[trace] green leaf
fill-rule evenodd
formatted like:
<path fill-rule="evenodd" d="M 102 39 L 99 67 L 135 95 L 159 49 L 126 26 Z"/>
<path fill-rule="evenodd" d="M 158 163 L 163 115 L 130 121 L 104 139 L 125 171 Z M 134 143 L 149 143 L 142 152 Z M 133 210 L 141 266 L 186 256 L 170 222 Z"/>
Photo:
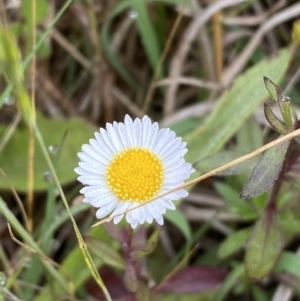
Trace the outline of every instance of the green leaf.
<path fill-rule="evenodd" d="M 224 150 L 210 156 L 204 158 L 196 163 L 196 170 L 202 173 L 206 173 L 211 171 L 236 159 L 246 154 L 244 153 L 240 153 L 235 151 L 229 150 Z M 254 167 L 257 162 L 257 158 L 253 158 L 241 163 L 240 163 L 228 168 L 225 170 L 216 174 L 219 176 L 225 176 L 236 175 L 251 171 Z"/>
<path fill-rule="evenodd" d="M 60 157 L 59 163 L 57 165 L 57 173 L 61 184 L 64 185 L 73 181 L 76 177 L 74 170 L 78 162 L 77 154 L 81 149 L 82 144 L 87 143 L 95 130 L 94 126 L 79 118 L 73 118 L 61 120 L 49 119 L 39 114 L 37 120 L 45 142 L 48 147 L 52 146 L 56 146 L 60 144 L 66 131 L 68 131 Z M 28 143 L 29 131 L 28 127 L 21 127 L 16 130 L 14 134 L 6 145 L 0 157 L 0 165 L 9 178 L 12 184 L 16 190 L 23 192 L 27 192 L 27 177 Z M 34 189 L 37 191 L 46 190 L 48 186 L 47 178 L 45 181 L 45 176 L 47 177 L 48 166 L 40 149 L 36 141 L 35 146 L 34 177 Z M 8 181 L 0 181 L 0 188 L 5 189 L 10 189 Z M 6 130 L 6 126 L 2 125 L 0 128 L 0 137 Z"/>
<path fill-rule="evenodd" d="M 227 91 L 221 96 L 215 109 L 201 127 L 184 138 L 188 143 L 188 147 L 189 151 L 186 157 L 189 162 L 194 162 L 219 151 L 257 107 L 264 101 L 268 94 L 262 82 L 261 74 L 265 74 L 273 78 L 276 82 L 280 82 L 286 72 L 291 54 L 290 49 L 284 49 L 279 52 L 278 56 L 271 60 L 267 59 L 257 64 L 236 79 L 231 89 Z"/>
<path fill-rule="evenodd" d="M 249 228 L 245 228 L 234 233 L 227 237 L 221 244 L 218 253 L 219 258 L 223 258 L 227 257 L 231 255 L 240 249 L 244 244 L 248 238 L 250 234 L 250 230 Z"/>
<path fill-rule="evenodd" d="M 264 193 L 266 191 L 272 186 L 277 179 L 279 175 L 282 168 L 285 157 L 289 146 L 292 140 L 287 140 L 269 149 L 263 153 L 260 159 L 256 165 L 249 179 L 243 188 L 240 195 L 241 198 L 246 199 L 252 198 Z"/>
<path fill-rule="evenodd" d="M 149 17 L 147 10 L 146 1 L 136 0 L 132 0 L 132 6 L 133 10 L 137 13 L 136 24 L 141 37 L 141 39 L 150 62 L 152 66 L 153 71 L 155 71 L 157 67 L 161 51 L 156 34 Z"/>
<path fill-rule="evenodd" d="M 262 130 L 260 126 L 256 120 L 252 117 L 251 117 L 247 119 L 238 131 L 236 137 L 237 142 L 236 149 L 235 149 L 237 152 L 248 153 L 253 151 L 257 149 L 263 145 L 263 137 Z M 250 159 L 245 162 L 246 165 L 250 163 Z"/>
<path fill-rule="evenodd" d="M 257 217 L 256 213 L 250 205 L 250 204 L 240 200 L 238 192 L 228 185 L 224 183 L 218 182 L 214 182 L 214 187 L 219 194 L 223 197 L 227 204 L 231 205 L 233 210 L 233 212 L 241 215 L 245 218 L 252 219 Z"/>
<path fill-rule="evenodd" d="M 185 217 L 180 210 L 168 210 L 165 215 L 165 218 L 174 224 L 182 233 L 188 242 L 191 240 L 191 230 L 190 226 Z"/>
<path fill-rule="evenodd" d="M 104 263 L 110 266 L 120 269 L 124 269 L 125 267 L 125 263 L 121 256 L 120 255 L 111 245 L 106 243 L 102 241 L 88 236 L 85 240 L 89 249 L 94 256 L 99 257 L 103 262 Z"/>
<path fill-rule="evenodd" d="M 274 270 L 276 272 L 287 272 L 299 278 L 300 280 L 300 257 L 294 253 L 286 251 L 284 251 L 281 255 Z"/>
<path fill-rule="evenodd" d="M 245 272 L 244 266 L 241 264 L 237 266 L 228 274 L 228 275 L 220 288 L 216 294 L 211 300 L 214 301 L 220 301 L 225 299 L 225 298 L 229 293 L 231 289 L 235 286 L 237 282 L 240 277 L 244 276 Z"/>
<path fill-rule="evenodd" d="M 272 271 L 278 260 L 280 256 L 282 249 L 282 239 L 280 227 L 278 222 L 276 209 L 272 207 L 267 207 L 264 211 L 260 219 L 256 224 L 254 228 L 247 246 L 245 258 L 245 266 L 247 275 L 251 278 L 256 280 L 260 280 L 267 276 Z"/>
<path fill-rule="evenodd" d="M 267 120 L 272 127 L 281 134 L 283 135 L 288 133 L 288 130 L 282 122 L 278 119 L 269 106 L 265 103 L 264 106 L 264 113 Z"/>
<path fill-rule="evenodd" d="M 265 85 L 269 93 L 273 100 L 279 103 L 278 101 L 281 101 L 282 97 L 282 93 L 280 87 L 277 85 L 267 77 L 265 75 L 264 78 Z"/>

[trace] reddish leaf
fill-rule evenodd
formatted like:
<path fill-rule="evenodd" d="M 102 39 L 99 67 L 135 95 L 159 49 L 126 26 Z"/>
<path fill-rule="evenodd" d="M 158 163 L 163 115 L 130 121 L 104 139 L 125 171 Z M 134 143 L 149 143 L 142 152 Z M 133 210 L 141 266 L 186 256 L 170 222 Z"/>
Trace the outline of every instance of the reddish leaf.
<path fill-rule="evenodd" d="M 113 299 L 122 298 L 129 298 L 131 295 L 126 289 L 123 282 L 112 269 L 108 267 L 105 267 L 100 270 L 100 274 L 106 287 L 110 294 Z M 86 287 L 88 292 L 91 296 L 95 297 L 98 301 L 102 301 L 106 300 L 106 299 L 101 289 L 97 283 L 92 279 L 87 283 Z M 131 299 L 125 299 L 129 301 Z"/>
<path fill-rule="evenodd" d="M 172 277 L 161 286 L 160 291 L 164 292 L 177 293 L 191 293 L 214 288 L 220 285 L 223 281 L 227 274 L 226 270 L 218 267 L 202 266 L 197 265 L 185 268 Z"/>

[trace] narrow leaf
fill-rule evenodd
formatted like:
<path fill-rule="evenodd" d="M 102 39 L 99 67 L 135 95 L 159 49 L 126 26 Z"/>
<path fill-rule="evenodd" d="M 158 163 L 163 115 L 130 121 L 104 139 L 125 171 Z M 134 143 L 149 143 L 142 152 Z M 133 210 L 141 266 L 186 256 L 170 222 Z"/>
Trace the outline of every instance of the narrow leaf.
<path fill-rule="evenodd" d="M 256 224 L 248 244 L 245 257 L 245 264 L 246 272 L 251 279 L 260 280 L 267 276 L 273 269 L 277 262 L 282 250 L 282 240 L 280 228 L 275 208 L 271 207 L 267 207 L 267 209 L 263 213 L 260 219 Z"/>
<path fill-rule="evenodd" d="M 164 292 L 181 293 L 190 293 L 208 289 L 214 288 L 220 285 L 223 281 L 226 276 L 227 272 L 224 268 L 217 267 L 203 266 L 198 265 L 196 266 L 191 266 L 184 269 L 179 272 L 168 280 L 161 286 L 160 291 Z"/>
<path fill-rule="evenodd" d="M 175 211 L 168 210 L 165 216 L 167 220 L 168 220 L 173 223 L 176 227 L 181 230 L 182 233 L 188 242 L 189 241 L 191 240 L 191 230 L 190 226 L 185 217 L 179 210 L 173 210 Z"/>
<path fill-rule="evenodd" d="M 120 75 L 123 79 L 133 90 L 137 90 L 137 84 L 135 80 L 123 65 L 118 56 L 112 48 L 111 46 L 110 29 L 111 24 L 114 18 L 115 17 L 122 12 L 129 9 L 131 2 L 130 0 L 126 1 L 123 1 L 116 5 L 106 19 L 102 27 L 101 36 L 102 43 L 104 52 L 108 61 L 115 69 Z"/>
<path fill-rule="evenodd" d="M 287 272 L 299 278 L 300 280 L 300 257 L 294 253 L 286 251 L 282 253 L 274 270 L 277 272 Z"/>
<path fill-rule="evenodd" d="M 228 295 L 230 291 L 235 285 L 240 277 L 243 277 L 245 273 L 244 265 L 240 264 L 237 266 L 231 271 L 223 282 L 222 285 L 218 291 L 215 295 L 214 298 L 210 299 L 213 301 L 219 301 L 224 300 L 227 295 Z"/>
<path fill-rule="evenodd" d="M 161 50 L 160 49 L 156 33 L 149 17 L 147 9 L 147 5 L 146 1 L 132 0 L 132 6 L 134 10 L 137 14 L 136 24 L 142 41 L 149 60 L 153 70 L 155 71 L 159 60 Z"/>
<path fill-rule="evenodd" d="M 282 168 L 283 162 L 289 146 L 292 140 L 287 140 L 272 148 L 263 153 L 260 159 L 256 165 L 249 179 L 241 191 L 240 198 L 247 199 L 255 197 L 263 193 L 269 189 L 274 183 L 277 179 Z"/>
<path fill-rule="evenodd" d="M 124 269 L 125 265 L 124 261 L 120 255 L 112 246 L 101 241 L 88 236 L 87 238 L 86 236 L 86 242 L 90 250 L 94 255 L 99 257 L 103 262 L 110 266 L 115 267 L 120 269 Z"/>
<path fill-rule="evenodd" d="M 206 173 L 210 171 L 228 163 L 246 154 L 238 152 L 229 150 L 225 150 L 220 152 L 204 158 L 196 164 L 196 169 L 202 173 Z M 236 175 L 251 171 L 254 167 L 257 162 L 257 158 L 253 158 L 244 162 L 240 163 L 228 168 L 222 172 L 218 173 L 218 176 L 225 176 Z"/>
<path fill-rule="evenodd" d="M 286 127 L 284 125 L 275 115 L 269 106 L 265 103 L 264 104 L 264 113 L 266 118 L 272 127 L 281 134 L 283 135 L 288 133 L 288 131 Z"/>
<path fill-rule="evenodd" d="M 250 234 L 250 230 L 249 228 L 245 228 L 234 233 L 225 239 L 225 241 L 221 243 L 218 253 L 218 257 L 223 258 L 227 257 L 231 255 L 242 247 L 248 238 Z"/>
<path fill-rule="evenodd" d="M 225 92 L 219 100 L 217 105 L 214 110 L 201 126 L 183 139 L 188 142 L 189 151 L 185 158 L 190 162 L 195 162 L 221 150 L 224 145 L 242 125 L 244 122 L 252 113 L 265 99 L 269 95 L 262 83 L 261 74 L 266 74 L 278 82 L 281 80 L 287 69 L 289 63 L 289 59 L 291 55 L 290 49 L 284 49 L 278 53 L 277 57 L 271 60 L 264 60 L 251 68 L 236 79 L 231 89 Z"/>
<path fill-rule="evenodd" d="M 280 108 L 281 109 L 282 107 L 282 102 L 283 96 L 280 87 L 270 80 L 269 78 L 265 77 L 264 78 L 265 85 L 270 94 L 274 101 L 275 100 Z"/>

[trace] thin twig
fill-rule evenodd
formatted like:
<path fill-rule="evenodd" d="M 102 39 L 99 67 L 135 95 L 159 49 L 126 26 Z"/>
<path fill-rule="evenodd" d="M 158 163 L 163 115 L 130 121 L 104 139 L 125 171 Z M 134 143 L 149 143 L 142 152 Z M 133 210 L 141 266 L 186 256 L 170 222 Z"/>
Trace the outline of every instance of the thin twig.
<path fill-rule="evenodd" d="M 188 85 L 215 90 L 220 90 L 223 88 L 220 84 L 212 82 L 200 80 L 198 78 L 188 77 L 181 77 L 174 79 L 166 78 L 155 82 L 155 86 L 157 87 L 162 86 L 174 84 L 174 83 Z"/>
<path fill-rule="evenodd" d="M 179 44 L 179 48 L 174 55 L 171 63 L 169 79 L 175 80 L 181 76 L 183 67 L 189 50 L 199 31 L 210 18 L 218 11 L 227 7 L 236 5 L 243 2 L 248 0 L 221 0 L 211 5 L 205 10 L 198 15 L 191 23 L 185 31 L 182 36 L 182 40 Z M 179 85 L 175 82 L 169 86 L 166 95 L 164 110 L 164 116 L 168 116 L 173 112 L 175 107 L 176 93 Z"/>
<path fill-rule="evenodd" d="M 264 21 L 272 14 L 280 9 L 285 6 L 287 1 L 285 0 L 281 0 L 276 3 L 270 7 L 270 9 L 258 15 L 254 16 L 233 17 L 223 17 L 222 22 L 226 25 L 252 26 L 256 26 L 260 24 Z"/>
<path fill-rule="evenodd" d="M 262 37 L 267 33 L 280 24 L 288 20 L 298 17 L 300 13 L 300 2 L 298 2 L 284 10 L 283 10 L 272 17 L 265 22 L 252 37 L 248 44 L 244 48 L 243 52 L 235 58 L 233 64 L 224 71 L 223 76 L 223 84 L 226 86 L 230 85 L 234 79 L 245 66 L 258 45 L 261 41 Z"/>

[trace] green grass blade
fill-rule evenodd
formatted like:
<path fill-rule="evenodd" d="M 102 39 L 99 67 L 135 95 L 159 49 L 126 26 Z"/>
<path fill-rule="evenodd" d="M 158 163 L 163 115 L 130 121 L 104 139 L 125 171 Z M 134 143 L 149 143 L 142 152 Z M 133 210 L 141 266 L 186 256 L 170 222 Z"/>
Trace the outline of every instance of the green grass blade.
<path fill-rule="evenodd" d="M 115 7 L 107 18 L 106 22 L 103 24 L 101 33 L 101 37 L 103 48 L 106 58 L 109 62 L 120 75 L 127 84 L 134 90 L 136 90 L 138 86 L 136 82 L 132 76 L 128 73 L 126 69 L 121 62 L 119 58 L 115 53 L 111 46 L 111 43 L 109 35 L 110 27 L 112 21 L 116 16 L 124 11 L 129 9 L 131 2 L 130 0 L 121 2 Z"/>
<path fill-rule="evenodd" d="M 143 44 L 150 63 L 154 72 L 155 72 L 161 53 L 161 48 L 158 41 L 157 35 L 152 24 L 147 11 L 147 5 L 146 1 L 136 0 L 132 0 L 132 9 L 137 13 L 136 24 Z"/>
<path fill-rule="evenodd" d="M 251 68 L 246 72 L 237 78 L 232 88 L 224 93 L 219 100 L 217 105 L 214 110 L 201 127 L 197 129 L 185 138 L 188 142 L 188 147 L 189 151 L 186 157 L 189 162 L 194 162 L 214 153 L 221 150 L 224 145 L 242 125 L 251 114 L 265 99 L 268 95 L 268 91 L 264 88 L 262 75 L 269 75 L 277 84 L 281 80 L 286 72 L 291 54 L 291 49 L 284 49 L 279 52 L 278 56 L 270 60 L 264 60 Z"/>
<path fill-rule="evenodd" d="M 10 211 L 8 207 L 2 198 L 0 196 L 0 210 L 1 214 L 5 217 L 7 221 L 11 226 L 13 231 L 17 231 L 15 232 L 21 237 L 25 244 L 29 246 L 41 254 L 43 254 L 42 250 L 40 248 L 32 238 L 30 234 L 27 232 L 16 218 L 14 214 Z M 63 278 L 53 266 L 47 261 L 43 260 L 43 264 L 45 268 L 49 273 L 55 280 L 56 283 L 62 288 L 64 292 L 68 292 L 68 287 L 66 282 Z"/>

